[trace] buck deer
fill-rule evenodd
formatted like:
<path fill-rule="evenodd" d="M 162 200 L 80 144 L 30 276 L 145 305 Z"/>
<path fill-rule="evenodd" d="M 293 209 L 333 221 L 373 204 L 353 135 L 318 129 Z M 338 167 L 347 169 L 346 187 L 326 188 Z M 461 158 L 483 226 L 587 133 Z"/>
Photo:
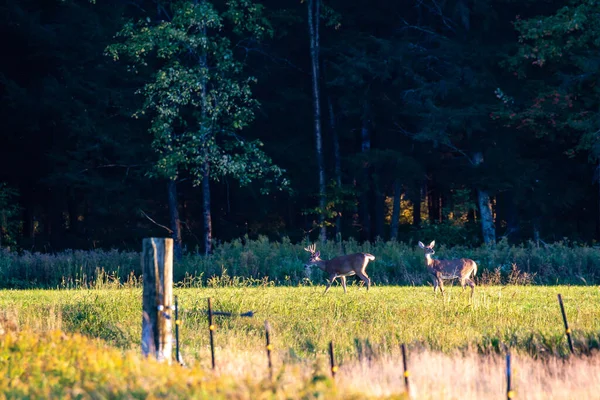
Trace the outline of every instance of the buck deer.
<path fill-rule="evenodd" d="M 328 282 L 324 294 L 327 292 L 336 278 L 340 277 L 345 294 L 346 292 L 346 276 L 357 275 L 367 286 L 368 291 L 370 287 L 371 281 L 366 272 L 367 263 L 376 258 L 372 255 L 367 253 L 358 253 L 341 256 L 328 260 L 324 260 L 320 259 L 320 252 L 315 250 L 317 245 L 313 244 L 303 249 L 311 254 L 310 260 L 304 265 L 308 276 L 312 267 L 316 266 L 327 273 L 328 277 Z"/>
<path fill-rule="evenodd" d="M 473 296 L 475 284 L 470 277 L 472 273 L 473 279 L 477 272 L 477 265 L 473 260 L 464 258 L 449 260 L 438 260 L 431 257 L 436 252 L 432 249 L 435 245 L 435 239 L 426 247 L 422 242 L 418 242 L 420 248 L 424 249 L 427 268 L 433 279 L 434 289 L 434 293 L 437 293 L 438 286 L 444 294 L 443 279 L 454 279 L 459 278 L 463 291 L 467 283 L 471 288 L 471 297 Z"/>

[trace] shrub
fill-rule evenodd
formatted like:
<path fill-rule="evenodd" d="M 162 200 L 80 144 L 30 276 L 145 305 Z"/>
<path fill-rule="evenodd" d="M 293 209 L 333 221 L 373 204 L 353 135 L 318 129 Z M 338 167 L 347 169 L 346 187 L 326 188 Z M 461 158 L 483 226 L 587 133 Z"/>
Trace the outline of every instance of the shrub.
<path fill-rule="evenodd" d="M 599 248 L 562 241 L 542 246 L 530 242 L 515 246 L 501 240 L 496 246 L 467 247 L 463 246 L 446 247 L 438 238 L 436 258 L 472 258 L 479 266 L 477 279 L 480 283 L 543 284 L 596 284 L 600 282 L 597 265 L 600 265 L 600 252 Z M 287 238 L 279 242 L 271 242 L 265 236 L 252 241 L 246 237 L 216 246 L 212 255 L 187 254 L 174 264 L 174 282 L 187 287 L 198 287 L 210 282 L 214 285 L 264 285 L 265 280 L 280 285 L 298 285 L 304 282 L 304 263 L 309 258 L 304 249 L 308 243 L 293 243 Z M 75 251 L 71 250 L 53 254 L 24 252 L 18 253 L 2 249 L 0 253 L 0 286 L 4 288 L 37 288 L 118 287 L 124 285 L 134 286 L 139 285 L 141 272 L 139 253 L 114 250 Z M 351 239 L 346 241 L 329 241 L 317 247 L 324 259 L 360 251 L 372 253 L 377 258 L 369 264 L 367 271 L 375 284 L 421 285 L 429 281 L 424 264 L 423 251 L 413 243 L 380 240 L 362 243 Z M 322 280 L 324 275 L 318 273 L 312 278 Z"/>

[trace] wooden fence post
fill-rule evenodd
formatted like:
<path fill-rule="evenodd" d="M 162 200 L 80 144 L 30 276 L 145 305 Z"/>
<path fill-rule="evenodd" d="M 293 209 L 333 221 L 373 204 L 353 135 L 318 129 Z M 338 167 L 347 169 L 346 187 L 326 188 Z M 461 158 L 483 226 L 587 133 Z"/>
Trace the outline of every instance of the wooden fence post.
<path fill-rule="evenodd" d="M 273 370 L 271 353 L 273 349 L 273 345 L 271 344 L 270 337 L 270 333 L 271 329 L 270 325 L 267 320 L 266 322 L 265 320 L 265 332 L 266 344 L 268 363 L 269 376 L 269 380 L 272 381 L 273 379 Z"/>
<path fill-rule="evenodd" d="M 558 299 L 563 319 L 565 330 L 566 335 L 568 340 L 568 343 L 571 354 L 574 354 L 574 350 L 571 335 L 571 330 L 569 327 L 566 314 L 564 308 L 563 302 L 561 294 L 558 294 Z"/>
<path fill-rule="evenodd" d="M 402 343 L 401 348 L 402 354 L 403 368 L 403 372 L 405 387 L 405 391 L 408 396 L 410 396 L 409 378 L 410 374 L 408 368 L 407 356 L 406 347 L 404 343 Z"/>
<path fill-rule="evenodd" d="M 155 357 L 160 361 L 167 361 L 170 365 L 172 354 L 172 320 L 171 316 L 173 297 L 173 240 L 169 238 L 144 238 L 143 242 L 141 259 L 143 278 L 143 305 L 142 328 L 142 355 Z"/>
<path fill-rule="evenodd" d="M 506 375 L 507 383 L 506 396 L 507 400 L 511 400 L 515 397 L 515 393 L 512 389 L 512 379 L 511 360 L 511 356 L 510 351 L 507 351 L 506 358 Z"/>
<path fill-rule="evenodd" d="M 213 322 L 212 299 L 208 297 L 208 316 L 209 334 L 210 340 L 211 360 L 211 364 L 213 371 L 216 367 L 215 355 L 214 344 L 214 331 L 216 327 L 215 326 Z"/>
<path fill-rule="evenodd" d="M 180 348 L 179 329 L 181 324 L 181 319 L 180 321 L 179 317 L 178 297 L 176 296 L 175 296 L 174 314 L 175 326 L 175 332 L 176 354 L 176 360 L 180 365 L 184 365 L 183 359 L 182 359 L 181 355 Z"/>
<path fill-rule="evenodd" d="M 338 370 L 338 367 L 335 362 L 334 353 L 334 349 L 333 342 L 332 340 L 329 344 L 329 349 L 330 363 L 332 378 L 335 378 L 335 376 Z"/>

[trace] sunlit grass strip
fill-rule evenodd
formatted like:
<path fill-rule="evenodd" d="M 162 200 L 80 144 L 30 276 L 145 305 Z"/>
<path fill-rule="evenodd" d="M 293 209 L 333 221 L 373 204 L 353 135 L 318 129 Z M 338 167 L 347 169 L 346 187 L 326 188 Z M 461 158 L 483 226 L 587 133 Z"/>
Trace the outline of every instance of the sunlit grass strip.
<path fill-rule="evenodd" d="M 272 343 L 275 349 L 284 350 L 290 359 L 311 359 L 320 354 L 326 355 L 329 341 L 335 340 L 336 359 L 341 363 L 356 354 L 355 339 L 368 339 L 376 353 L 386 353 L 406 342 L 410 349 L 419 346 L 442 352 L 464 351 L 503 354 L 505 344 L 516 352 L 524 352 L 537 357 L 553 356 L 568 357 L 570 353 L 565 337 L 561 313 L 556 301 L 558 292 L 570 300 L 563 305 L 569 316 L 573 344 L 578 354 L 590 354 L 600 348 L 600 292 L 599 287 L 479 286 L 472 303 L 459 287 L 448 287 L 446 296 L 434 296 L 431 287 L 373 287 L 369 292 L 350 285 L 345 296 L 340 286 L 332 287 L 328 295 L 323 296 L 323 287 L 306 287 L 175 289 L 181 309 L 180 319 L 185 322 L 180 326 L 181 352 L 186 363 L 201 360 L 209 368 L 211 358 L 209 336 L 207 330 L 207 298 L 212 296 L 215 309 L 236 314 L 253 309 L 257 316 L 250 318 L 214 316 L 218 328 L 215 343 L 218 358 L 225 347 L 247 351 L 264 348 L 264 320 L 268 319 L 272 329 Z M 105 341 L 123 349 L 140 348 L 142 289 L 112 290 L 36 291 L 0 291 L 0 311 L 10 311 L 21 327 L 29 326 L 37 331 L 60 329 L 67 332 L 79 332 Z"/>
<path fill-rule="evenodd" d="M 24 331 L 19 334 L 9 333 L 0 336 L 0 399 L 94 399 L 99 398 L 122 399 L 394 399 L 408 399 L 403 391 L 402 358 L 398 351 L 371 359 L 348 360 L 339 371 L 335 383 L 328 377 L 326 357 L 316 363 L 284 363 L 279 352 L 275 360 L 276 375 L 274 381 L 269 381 L 267 368 L 256 366 L 264 363 L 264 353 L 260 348 L 252 352 L 228 349 L 222 353 L 220 366 L 215 373 L 207 367 L 185 368 L 175 364 L 171 366 L 143 357 L 136 351 L 119 351 L 98 340 L 92 340 L 79 335 L 68 335 L 57 331 L 40 334 Z M 476 399 L 501 398 L 505 388 L 505 360 L 501 355 L 445 354 L 423 350 L 411 353 L 411 393 L 418 399 Z M 513 358 L 514 386 L 522 399 L 548 400 L 595 399 L 600 385 L 600 359 L 596 357 L 574 357 L 567 361 L 558 359 L 544 361 L 517 355 Z"/>
<path fill-rule="evenodd" d="M 216 375 L 200 368 L 185 368 L 178 365 L 169 366 L 151 359 L 145 359 L 138 352 L 130 351 L 123 352 L 80 335 L 67 335 L 59 331 L 55 331 L 40 335 L 26 331 L 19 334 L 8 333 L 0 336 L 0 398 L 52 399 L 91 398 L 134 399 L 160 398 L 167 399 L 242 399 L 277 398 L 338 398 L 334 387 L 327 378 L 299 380 L 293 385 L 284 387 L 262 379 L 254 380 L 241 376 Z"/>

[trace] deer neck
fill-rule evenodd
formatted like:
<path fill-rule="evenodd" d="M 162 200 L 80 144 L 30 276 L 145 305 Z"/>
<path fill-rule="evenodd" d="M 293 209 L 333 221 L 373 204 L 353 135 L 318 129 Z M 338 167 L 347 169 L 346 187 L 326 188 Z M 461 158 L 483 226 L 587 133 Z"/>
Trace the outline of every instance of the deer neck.
<path fill-rule="evenodd" d="M 429 267 L 431 267 L 435 264 L 434 260 L 435 261 L 431 256 L 431 254 L 426 254 L 425 257 L 426 261 L 426 265 Z"/>
<path fill-rule="evenodd" d="M 316 266 L 320 269 L 324 271 L 326 271 L 327 263 L 329 261 L 324 260 L 320 260 L 315 262 L 314 266 Z"/>

